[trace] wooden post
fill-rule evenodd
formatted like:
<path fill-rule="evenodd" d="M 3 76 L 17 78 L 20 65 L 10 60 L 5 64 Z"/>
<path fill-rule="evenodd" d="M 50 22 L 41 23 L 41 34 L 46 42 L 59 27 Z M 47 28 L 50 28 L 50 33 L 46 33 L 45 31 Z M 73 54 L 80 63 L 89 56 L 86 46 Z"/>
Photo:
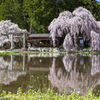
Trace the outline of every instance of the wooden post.
<path fill-rule="evenodd" d="M 11 51 L 13 48 L 13 34 L 11 34 Z"/>
<path fill-rule="evenodd" d="M 25 50 L 25 34 L 23 34 L 23 50 Z"/>
<path fill-rule="evenodd" d="M 13 55 L 11 53 L 11 70 L 13 70 Z"/>

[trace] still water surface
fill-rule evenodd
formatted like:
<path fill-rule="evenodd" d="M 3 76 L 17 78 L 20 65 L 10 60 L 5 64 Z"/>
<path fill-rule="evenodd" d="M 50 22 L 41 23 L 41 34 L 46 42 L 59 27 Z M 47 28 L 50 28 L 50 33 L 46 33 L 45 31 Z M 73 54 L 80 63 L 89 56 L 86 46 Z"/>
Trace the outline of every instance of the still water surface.
<path fill-rule="evenodd" d="M 55 55 L 51 55 L 47 56 L 48 55 L 42 55 L 42 54 L 37 57 L 36 54 L 22 54 L 16 55 L 13 54 L 9 55 L 0 55 L 0 90 L 10 91 L 11 92 L 16 93 L 18 88 L 21 87 L 23 91 L 24 92 L 28 90 L 29 88 L 36 89 L 41 89 L 42 92 L 45 92 L 47 89 L 52 88 L 55 92 L 59 93 L 63 93 L 63 91 L 66 91 L 67 94 L 69 94 L 73 91 L 80 92 L 81 95 L 85 95 L 88 91 L 88 86 L 91 90 L 92 88 L 93 93 L 99 93 L 100 87 L 100 55 L 93 55 L 85 56 L 74 54 L 68 54 L 56 56 Z"/>

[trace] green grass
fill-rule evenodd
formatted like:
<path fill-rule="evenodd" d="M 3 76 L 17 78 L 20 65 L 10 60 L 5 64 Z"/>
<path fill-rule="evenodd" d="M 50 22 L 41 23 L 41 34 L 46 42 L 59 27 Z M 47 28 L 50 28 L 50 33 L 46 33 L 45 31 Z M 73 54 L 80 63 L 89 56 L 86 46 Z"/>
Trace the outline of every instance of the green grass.
<path fill-rule="evenodd" d="M 4 52 L 0 52 L 0 54 L 14 54 L 19 53 L 21 52 L 13 51 L 6 51 Z"/>
<path fill-rule="evenodd" d="M 100 54 L 100 52 L 99 51 L 89 52 L 82 52 L 78 51 L 72 52 L 43 52 L 31 51 L 3 51 L 5 52 L 0 52 L 0 54 L 14 54 L 27 53 L 56 53 L 69 54 L 81 54 L 79 53 L 84 54 Z"/>
<path fill-rule="evenodd" d="M 55 93 L 51 90 L 47 90 L 47 92 L 45 93 L 43 93 L 38 90 L 37 92 L 33 90 L 29 89 L 29 91 L 28 91 L 24 93 L 23 93 L 21 89 L 19 88 L 16 94 L 10 92 L 7 94 L 4 90 L 0 95 L 0 99 L 5 100 L 100 100 L 100 96 L 98 96 L 98 97 L 94 95 L 91 91 L 92 90 L 88 90 L 88 93 L 84 96 L 80 96 L 80 95 L 78 92 L 77 94 L 74 92 L 73 91 L 70 95 L 64 94 L 66 93 L 62 94 Z"/>
<path fill-rule="evenodd" d="M 0 54 L 13 54 L 26 53 L 36 53 L 34 54 L 39 53 L 58 53 L 56 52 L 44 52 L 32 51 L 3 51 L 5 52 L 0 52 Z M 66 52 L 65 51 L 65 53 L 66 53 Z"/>

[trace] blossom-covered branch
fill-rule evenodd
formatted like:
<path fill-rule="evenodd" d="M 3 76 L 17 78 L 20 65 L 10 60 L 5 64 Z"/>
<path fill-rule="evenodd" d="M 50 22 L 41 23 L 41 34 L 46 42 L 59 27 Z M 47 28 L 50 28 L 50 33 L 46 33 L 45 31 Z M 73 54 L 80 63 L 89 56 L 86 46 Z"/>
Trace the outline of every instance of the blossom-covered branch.
<path fill-rule="evenodd" d="M 14 33 L 12 34 L 17 33 L 27 33 L 29 32 L 25 29 L 23 30 L 19 28 L 17 24 L 12 23 L 10 20 L 5 20 L 7 21 L 2 20 L 1 22 L 0 20 L 0 46 L 3 46 L 4 43 L 10 41 L 11 37 L 9 33 Z"/>
<path fill-rule="evenodd" d="M 75 50 L 78 49 L 77 40 L 78 36 L 82 35 L 85 42 L 86 39 L 90 40 L 91 38 L 91 31 L 93 31 L 97 33 L 98 35 L 100 32 L 100 22 L 96 21 L 92 14 L 91 13 L 91 12 L 86 9 L 82 7 L 79 7 L 75 9 L 72 13 L 68 11 L 65 11 L 59 14 L 58 18 L 55 18 L 50 24 L 48 28 L 48 31 L 49 29 L 53 42 L 54 47 L 55 45 L 55 37 L 57 36 L 62 37 L 63 33 L 64 34 L 66 35 L 64 41 L 63 46 L 66 51 L 69 51 L 71 49 Z M 73 38 L 73 42 L 72 40 Z M 96 41 L 98 41 L 97 39 Z"/>

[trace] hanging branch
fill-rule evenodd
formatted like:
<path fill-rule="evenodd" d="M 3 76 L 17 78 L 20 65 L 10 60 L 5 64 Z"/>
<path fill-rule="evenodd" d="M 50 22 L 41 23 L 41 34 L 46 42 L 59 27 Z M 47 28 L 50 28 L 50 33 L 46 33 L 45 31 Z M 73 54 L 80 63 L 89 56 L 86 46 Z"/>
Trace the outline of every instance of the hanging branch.
<path fill-rule="evenodd" d="M 12 23 L 10 20 L 5 20 L 7 21 L 2 20 L 1 22 L 0 20 L 0 46 L 4 46 L 3 45 L 5 42 L 9 42 L 11 39 L 11 37 L 9 33 L 13 33 L 11 34 L 18 33 L 23 33 L 21 34 L 26 33 L 27 33 L 29 32 L 25 29 L 23 30 L 19 28 L 17 24 Z"/>
<path fill-rule="evenodd" d="M 65 11 L 59 14 L 58 18 L 55 18 L 50 24 L 48 28 L 48 31 L 49 29 L 53 42 L 54 47 L 55 45 L 55 40 L 56 36 L 62 37 L 63 34 L 67 35 L 66 36 L 64 40 L 63 46 L 66 51 L 70 50 L 71 45 L 72 47 L 72 48 L 76 50 L 77 48 L 78 50 L 77 40 L 76 38 L 72 38 L 74 39 L 74 45 L 71 38 L 74 37 L 78 37 L 79 35 L 83 35 L 84 42 L 87 38 L 88 40 L 91 39 L 90 35 L 92 30 L 98 34 L 99 32 L 100 34 L 100 22 L 97 22 L 91 13 L 91 12 L 86 9 L 82 7 L 77 7 L 79 8 L 75 9 L 72 13 L 68 11 Z"/>
<path fill-rule="evenodd" d="M 91 46 L 93 51 L 100 51 L 100 34 L 97 33 L 93 31 L 91 31 Z"/>

